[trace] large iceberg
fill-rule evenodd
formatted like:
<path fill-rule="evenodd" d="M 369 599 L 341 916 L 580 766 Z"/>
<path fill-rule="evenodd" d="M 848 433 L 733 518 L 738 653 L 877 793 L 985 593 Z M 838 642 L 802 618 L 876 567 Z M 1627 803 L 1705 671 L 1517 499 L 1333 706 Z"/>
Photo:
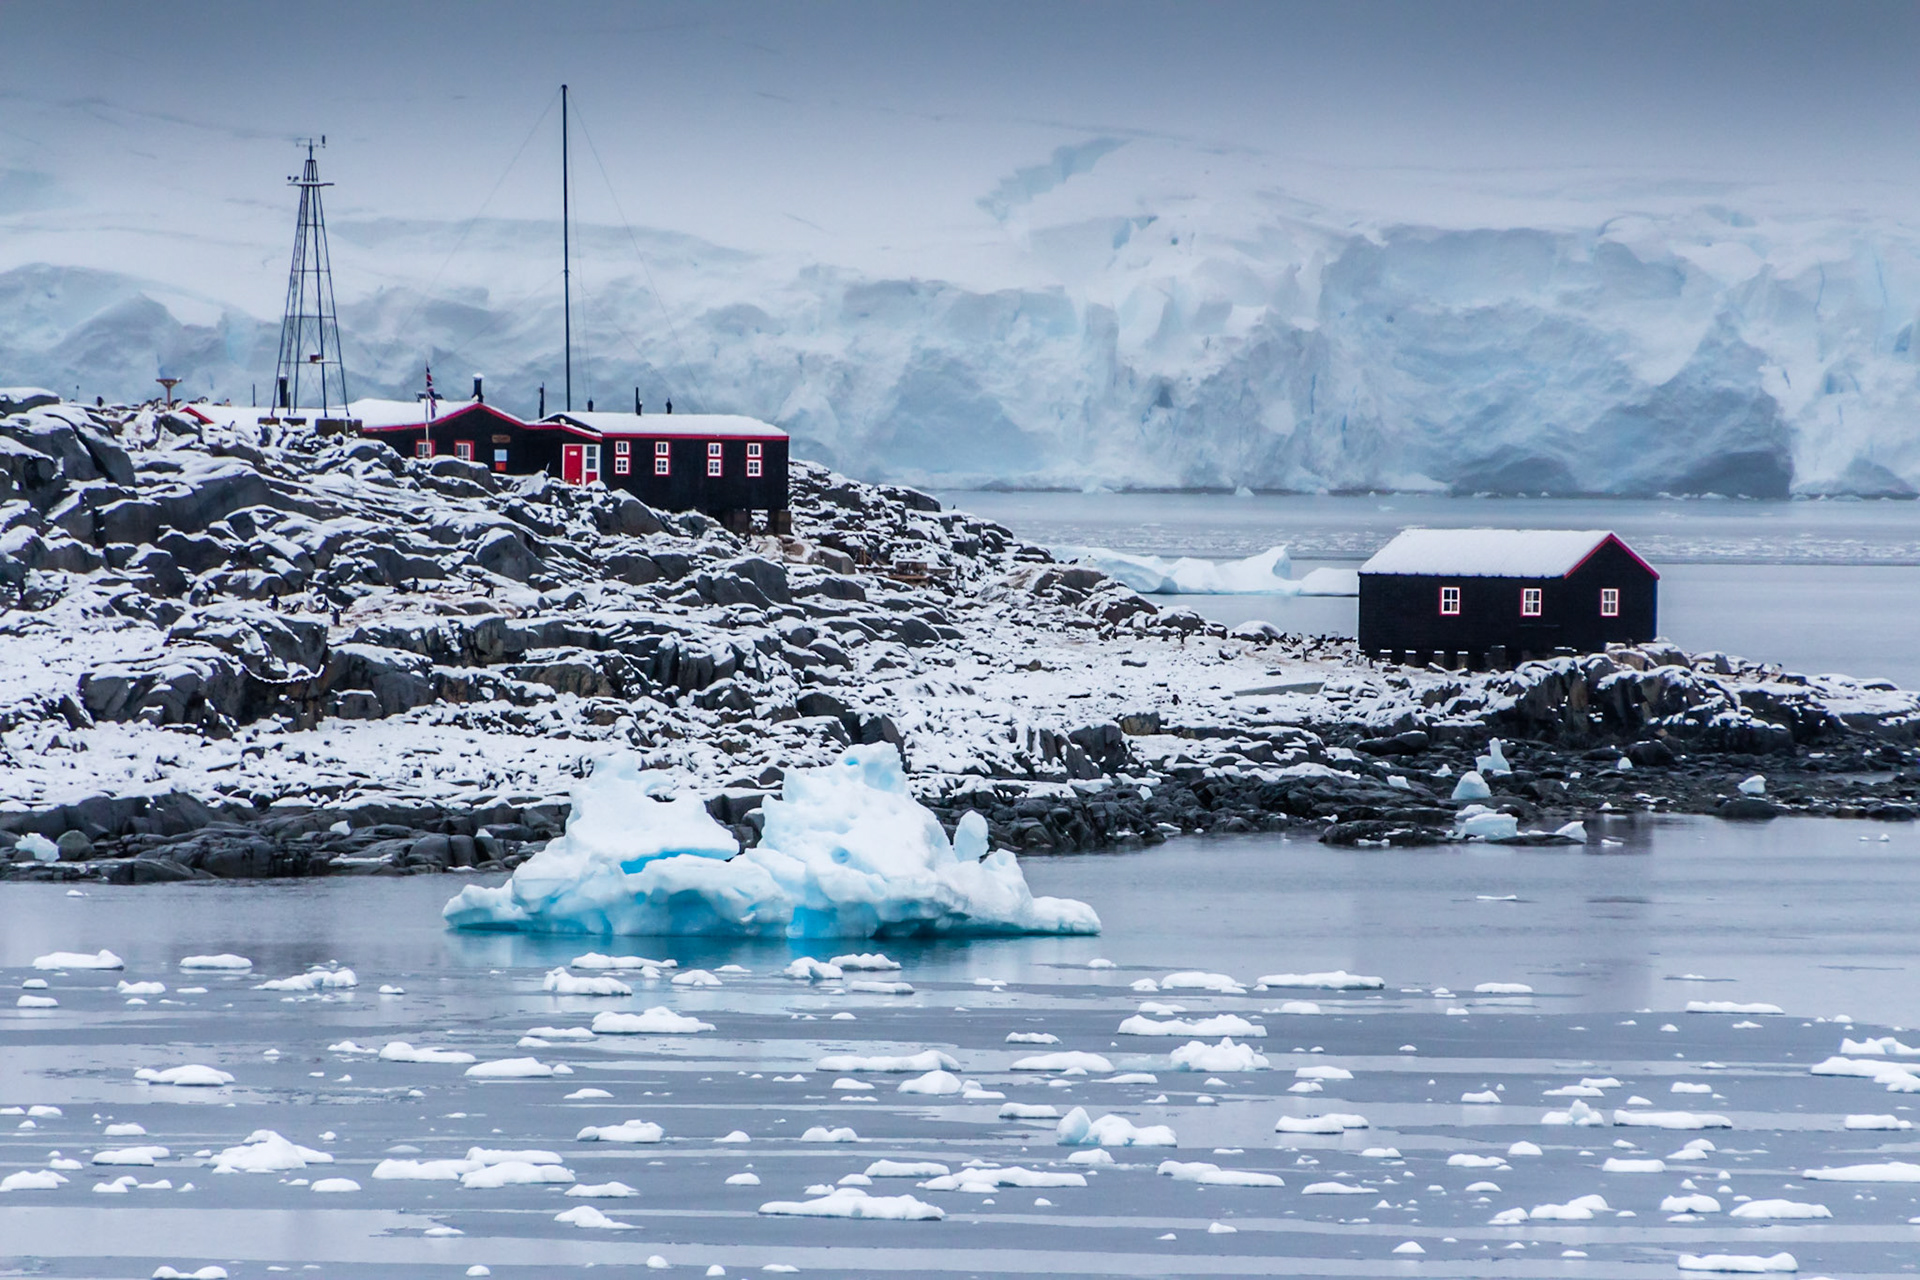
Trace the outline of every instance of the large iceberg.
<path fill-rule="evenodd" d="M 662 797 L 668 779 L 643 773 L 631 759 L 605 763 L 575 790 L 568 829 L 499 886 L 467 886 L 442 913 L 451 927 L 582 935 L 670 935 L 868 937 L 951 934 L 1094 934 L 1101 926 L 1091 906 L 1074 900 L 1033 896 L 1011 851 L 988 852 L 986 822 L 969 812 L 950 842 L 933 814 L 911 797 L 896 749 L 885 743 L 849 749 L 834 765 L 789 772 L 780 798 L 765 801 L 762 839 L 744 853 L 695 796 Z"/>
<path fill-rule="evenodd" d="M 1286 596 L 1353 596 L 1358 594 L 1358 574 L 1350 569 L 1319 568 L 1294 579 L 1287 547 L 1282 545 L 1243 559 L 1219 561 L 1190 557 L 1173 558 L 1125 553 L 1102 547 L 1055 547 L 1056 555 L 1096 569 L 1136 591 L 1151 594 L 1248 594 Z"/>

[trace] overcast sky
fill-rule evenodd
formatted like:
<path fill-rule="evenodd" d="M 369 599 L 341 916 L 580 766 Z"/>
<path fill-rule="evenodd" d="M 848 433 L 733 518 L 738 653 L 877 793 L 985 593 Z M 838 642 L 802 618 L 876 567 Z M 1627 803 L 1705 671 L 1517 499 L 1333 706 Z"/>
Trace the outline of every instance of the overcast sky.
<path fill-rule="evenodd" d="M 457 4 L 58 3 L 0 0 L 0 270 L 36 259 L 133 271 L 273 312 L 293 207 L 283 179 L 298 165 L 291 138 L 325 132 L 335 218 L 459 220 L 477 215 L 550 218 L 556 200 L 558 83 L 571 83 L 589 145 L 576 158 L 576 184 L 591 216 L 693 233 L 720 244 L 829 256 L 880 243 L 937 265 L 944 247 L 988 235 L 995 219 L 980 201 L 1013 173 L 1090 139 L 1157 140 L 1212 159 L 1209 173 L 1314 174 L 1390 170 L 1494 181 L 1518 171 L 1622 174 L 1647 183 L 1697 178 L 1843 188 L 1852 202 L 1884 183 L 1888 213 L 1914 192 L 1920 6 L 1908 4 L 1687 3 Z M 342 291 L 376 286 L 381 264 L 362 258 Z"/>

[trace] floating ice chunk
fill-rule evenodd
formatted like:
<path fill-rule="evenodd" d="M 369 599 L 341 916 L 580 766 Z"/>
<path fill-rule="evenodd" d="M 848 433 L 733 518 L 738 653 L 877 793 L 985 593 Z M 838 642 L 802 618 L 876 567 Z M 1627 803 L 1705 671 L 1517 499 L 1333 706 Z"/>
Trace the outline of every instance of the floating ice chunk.
<path fill-rule="evenodd" d="M 1472 1168 L 1505 1168 L 1509 1166 L 1503 1157 L 1468 1153 L 1454 1153 L 1448 1157 L 1447 1163 L 1449 1167 Z"/>
<path fill-rule="evenodd" d="M 482 1079 L 512 1079 L 545 1078 L 555 1074 L 555 1068 L 531 1057 L 495 1060 L 476 1064 L 467 1068 L 464 1076 Z"/>
<path fill-rule="evenodd" d="M 1461 810 L 1455 817 L 1455 834 L 1467 839 L 1492 840 L 1510 839 L 1518 835 L 1518 819 L 1513 815 L 1488 809 L 1476 804 Z"/>
<path fill-rule="evenodd" d="M 849 1127 L 838 1127 L 814 1126 L 809 1128 L 802 1134 L 800 1141 L 812 1143 L 854 1143 L 860 1140 L 855 1130 Z"/>
<path fill-rule="evenodd" d="M 1718 1114 L 1677 1111 L 1640 1111 L 1614 1110 L 1613 1123 L 1617 1126 L 1648 1127 L 1669 1130 L 1690 1130 L 1734 1127 L 1729 1119 Z"/>
<path fill-rule="evenodd" d="M 1555 829 L 1552 835 L 1576 843 L 1588 843 L 1589 837 L 1583 821 L 1573 820 Z"/>
<path fill-rule="evenodd" d="M 1161 1175 L 1171 1177 L 1178 1181 L 1187 1181 L 1207 1185 L 1246 1187 L 1280 1187 L 1285 1185 L 1284 1180 L 1277 1175 L 1244 1170 L 1224 1169 L 1215 1164 L 1204 1162 L 1182 1162 L 1169 1160 L 1161 1163 L 1156 1171 Z"/>
<path fill-rule="evenodd" d="M 715 974 L 703 969 L 694 969 L 674 975 L 670 980 L 672 985 L 691 987 L 720 987 L 722 982 Z"/>
<path fill-rule="evenodd" d="M 1306 1185 L 1301 1191 L 1301 1195 L 1349 1195 L 1372 1194 L 1376 1188 L 1355 1185 L 1337 1181 L 1321 1181 Z"/>
<path fill-rule="evenodd" d="M 1349 1130 L 1369 1127 L 1369 1123 L 1363 1116 L 1347 1113 L 1330 1113 L 1318 1116 L 1302 1117 L 1281 1116 L 1274 1127 L 1276 1132 L 1300 1134 L 1338 1134 Z"/>
<path fill-rule="evenodd" d="M 1081 1051 L 1060 1052 L 1027 1056 L 1017 1059 L 1010 1066 L 1008 1070 L 1046 1072 L 1083 1071 L 1089 1073 L 1111 1073 L 1114 1069 L 1112 1063 L 1102 1055 Z"/>
<path fill-rule="evenodd" d="M 802 956 L 795 959 L 783 970 L 786 976 L 811 982 L 829 981 L 841 979 L 844 975 L 842 968 L 836 964 L 821 961 L 811 957 Z"/>
<path fill-rule="evenodd" d="M 1061 1043 L 1059 1037 L 1050 1033 L 1038 1032 L 1013 1032 L 1006 1035 L 1005 1043 L 1018 1044 L 1054 1045 Z"/>
<path fill-rule="evenodd" d="M 1102 547 L 1055 547 L 1058 557 L 1088 566 L 1134 590 L 1147 594 L 1180 595 L 1354 596 L 1358 591 L 1358 573 L 1347 569 L 1316 569 L 1297 579 L 1290 576 L 1292 569 L 1287 546 L 1281 545 L 1242 559 L 1216 561 L 1192 557 L 1171 558 L 1122 552 Z"/>
<path fill-rule="evenodd" d="M 215 1265 L 208 1265 L 193 1271 L 181 1271 L 169 1265 L 161 1265 L 153 1274 L 153 1280 L 228 1280 L 229 1274 L 225 1268 Z"/>
<path fill-rule="evenodd" d="M 1676 1094 L 1711 1094 L 1714 1087 L 1708 1084 L 1682 1081 L 1674 1081 L 1670 1087 L 1670 1092 Z"/>
<path fill-rule="evenodd" d="M 1831 1218 L 1833 1213 L 1824 1205 L 1815 1203 L 1797 1202 L 1784 1199 L 1766 1199 L 1749 1201 L 1735 1205 L 1729 1214 L 1731 1218 L 1749 1220 L 1806 1219 Z"/>
<path fill-rule="evenodd" d="M 123 980 L 117 983 L 116 991 L 120 994 L 140 996 L 164 994 L 167 988 L 164 983 L 156 981 L 132 982 Z"/>
<path fill-rule="evenodd" d="M 461 1186 L 466 1189 L 498 1189 L 510 1185 L 563 1184 L 575 1182 L 575 1176 L 571 1171 L 558 1164 L 536 1164 L 516 1159 L 483 1165 L 461 1175 Z"/>
<path fill-rule="evenodd" d="M 1229 975 L 1200 971 L 1183 971 L 1170 974 L 1160 980 L 1161 990 L 1178 990 L 1183 989 L 1202 990 L 1226 994 L 1242 994 L 1246 989 Z"/>
<path fill-rule="evenodd" d="M 1856 1041 L 1850 1038 L 1843 1038 L 1840 1049 L 1841 1054 L 1914 1056 L 1920 1056 L 1920 1048 L 1905 1045 L 1892 1035 Z"/>
<path fill-rule="evenodd" d="M 1484 995 L 1534 995 L 1534 990 L 1530 985 L 1514 982 L 1488 982 L 1475 985 L 1473 993 Z"/>
<path fill-rule="evenodd" d="M 159 1160 L 170 1158 L 169 1148 L 156 1145 L 145 1145 L 134 1147 L 98 1150 L 91 1157 L 91 1164 L 111 1166 L 151 1166 Z"/>
<path fill-rule="evenodd" d="M 1912 1127 L 1912 1122 L 1892 1115 L 1884 1114 L 1857 1114 L 1845 1116 L 1843 1128 L 1850 1130 L 1905 1130 Z"/>
<path fill-rule="evenodd" d="M 31 860 L 46 863 L 58 862 L 60 858 L 58 846 L 54 841 L 39 833 L 28 833 L 17 838 L 12 846 L 16 852 L 26 854 Z"/>
<path fill-rule="evenodd" d="M 1490 799 L 1492 793 L 1482 774 L 1478 770 L 1465 772 L 1457 781 L 1449 798 L 1454 802 L 1475 802 Z"/>
<path fill-rule="evenodd" d="M 854 979 L 847 982 L 847 990 L 851 992 L 890 995 L 912 995 L 915 989 L 910 984 L 903 981 L 891 982 L 867 979 Z"/>
<path fill-rule="evenodd" d="M 1350 1070 L 1340 1066 L 1328 1064 L 1329 1065 L 1311 1065 L 1297 1068 L 1294 1074 L 1296 1079 L 1327 1081 L 1348 1081 L 1354 1078 Z"/>
<path fill-rule="evenodd" d="M 359 1183 L 350 1178 L 336 1177 L 316 1180 L 311 1185 L 311 1191 L 322 1194 L 359 1192 L 362 1188 Z"/>
<path fill-rule="evenodd" d="M 1090 969 L 1112 969 L 1118 967 L 1112 960 L 1104 958 L 1095 958 L 1088 961 L 1086 967 Z"/>
<path fill-rule="evenodd" d="M 1527 1221 L 1581 1221 L 1590 1220 L 1596 1212 L 1609 1211 L 1609 1206 L 1605 1198 L 1595 1193 L 1576 1198 L 1564 1204 L 1544 1204 L 1533 1207 L 1527 1214 Z"/>
<path fill-rule="evenodd" d="M 1634 1158 L 1610 1157 L 1603 1163 L 1602 1171 L 1608 1173 L 1660 1173 L 1666 1170 L 1666 1161 L 1656 1158 Z"/>
<path fill-rule="evenodd" d="M 1177 1070 L 1203 1072 L 1237 1072 L 1268 1069 L 1270 1061 L 1250 1045 L 1238 1043 L 1229 1038 L 1223 1038 L 1216 1044 L 1210 1045 L 1203 1041 L 1193 1041 L 1172 1051 L 1170 1057 L 1172 1066 Z"/>
<path fill-rule="evenodd" d="M 1499 1093 L 1492 1090 L 1464 1093 L 1460 1099 L 1462 1103 L 1471 1104 L 1497 1104 L 1503 1101 Z"/>
<path fill-rule="evenodd" d="M 618 1180 L 600 1184 L 577 1184 L 569 1187 L 563 1194 L 568 1197 L 583 1198 L 631 1198 L 639 1195 L 639 1191 Z"/>
<path fill-rule="evenodd" d="M 576 976 L 570 973 L 566 967 L 552 969 L 546 974 L 542 989 L 553 994 L 572 996 L 631 996 L 633 992 L 630 986 L 609 975 Z"/>
<path fill-rule="evenodd" d="M 1094 1166 L 1109 1166 L 1115 1164 L 1114 1158 L 1105 1150 L 1097 1149 L 1077 1151 L 1067 1155 L 1067 1162 L 1071 1164 Z"/>
<path fill-rule="evenodd" d="M 1107 1084 L 1158 1084 L 1157 1076 L 1151 1073 L 1141 1072 L 1118 1073 L 1101 1082 Z"/>
<path fill-rule="evenodd" d="M 0 1178 L 0 1193 L 35 1190 L 54 1190 L 68 1182 L 67 1178 L 58 1172 L 50 1170 L 20 1170 Z"/>
<path fill-rule="evenodd" d="M 1718 1200 L 1709 1195 L 1696 1193 L 1683 1195 L 1670 1195 L 1664 1198 L 1660 1205 L 1660 1211 L 1666 1213 L 1680 1213 L 1703 1214 L 1717 1213 L 1721 1211 L 1721 1206 Z"/>
<path fill-rule="evenodd" d="M 1785 1013 L 1781 1007 L 1768 1003 L 1745 1003 L 1729 1001 L 1688 1001 L 1684 1012 L 1698 1014 L 1779 1015 Z"/>
<path fill-rule="evenodd" d="M 1514 1143 L 1510 1146 L 1507 1153 L 1509 1157 L 1537 1157 L 1543 1154 L 1542 1150 L 1537 1144 L 1523 1140 Z"/>
<path fill-rule="evenodd" d="M 319 990 L 352 988 L 358 986 L 357 977 L 353 970 L 344 968 L 334 969 L 317 967 L 304 974 L 271 980 L 255 985 L 256 990 L 299 992 L 310 992 Z"/>
<path fill-rule="evenodd" d="M 569 963 L 572 968 L 592 970 L 657 970 L 677 968 L 677 960 L 657 960 L 635 955 L 611 956 L 595 952 L 589 952 L 572 959 Z"/>
<path fill-rule="evenodd" d="M 1237 1014 L 1221 1014 L 1203 1018 L 1155 1020 L 1137 1014 L 1119 1023 L 1118 1034 L 1142 1036 L 1231 1036 L 1264 1038 L 1267 1034 L 1266 1026 L 1251 1022 Z"/>
<path fill-rule="evenodd" d="M 1748 1255 L 1714 1254 L 1707 1255 L 1681 1254 L 1675 1263 L 1681 1271 L 1751 1274 L 1760 1273 L 1784 1273 L 1798 1271 L 1797 1260 L 1790 1253 L 1781 1252 L 1771 1255 Z"/>
<path fill-rule="evenodd" d="M 820 1059 L 816 1065 L 816 1070 L 835 1073 L 848 1072 L 918 1073 L 941 1069 L 957 1072 L 960 1065 L 955 1059 L 940 1051 L 929 1049 L 915 1054 L 896 1056 L 831 1055 Z"/>
<path fill-rule="evenodd" d="M 1476 769 L 1485 774 L 1510 775 L 1513 771 L 1504 753 L 1504 745 L 1502 740 L 1496 737 L 1491 740 L 1488 752 L 1476 757 Z"/>
<path fill-rule="evenodd" d="M 1417 1241 L 1409 1240 L 1395 1247 L 1391 1252 L 1396 1255 L 1407 1255 L 1411 1256 L 1424 1255 L 1426 1251 Z"/>
<path fill-rule="evenodd" d="M 630 1119 L 618 1124 L 601 1126 L 586 1126 L 576 1134 L 576 1141 L 594 1141 L 636 1144 L 658 1144 L 664 1139 L 664 1130 L 659 1124 L 635 1119 Z"/>
<path fill-rule="evenodd" d="M 593 1206 L 582 1204 L 555 1215 L 555 1220 L 586 1229 L 598 1229 L 621 1230 L 632 1229 L 633 1224 L 622 1223 L 609 1217 L 604 1213 Z"/>
<path fill-rule="evenodd" d="M 934 815 L 910 796 L 897 749 L 881 743 L 851 749 L 834 765 L 788 772 L 781 797 L 765 801 L 761 842 L 744 853 L 691 793 L 665 803 L 652 798 L 662 780 L 644 777 L 631 761 L 603 765 L 576 789 L 567 833 L 515 870 L 507 885 L 467 887 L 446 905 L 444 916 L 453 927 L 556 933 L 840 937 L 912 934 L 1098 933 L 1098 916 L 1084 903 L 1032 896 L 1012 852 L 1003 849 L 975 860 L 955 852 L 985 848 L 985 822 L 975 814 L 964 817 L 951 843 Z"/>
<path fill-rule="evenodd" d="M 135 1079 L 149 1083 L 185 1087 L 221 1087 L 232 1083 L 235 1077 L 227 1072 L 201 1064 L 189 1064 L 165 1069 L 141 1069 L 135 1072 Z"/>
<path fill-rule="evenodd" d="M 1002 1168 L 966 1167 L 955 1173 L 935 1177 L 919 1184 L 920 1188 L 935 1191 L 957 1191 L 976 1194 L 990 1194 L 1000 1187 L 1046 1188 L 1083 1187 L 1087 1185 L 1085 1175 L 1077 1172 L 1055 1172 L 1031 1170 L 1018 1166 Z"/>
<path fill-rule="evenodd" d="M 888 1197 L 872 1196 L 857 1187 L 841 1187 L 820 1197 L 803 1201 L 772 1201 L 758 1207 L 761 1214 L 773 1216 L 797 1216 L 862 1219 L 911 1220 L 939 1220 L 945 1217 L 945 1210 L 907 1195 Z"/>
<path fill-rule="evenodd" d="M 961 1093 L 963 1086 L 959 1077 L 945 1070 L 934 1070 L 901 1082 L 897 1087 L 897 1091 L 903 1093 L 933 1095 L 945 1095 Z"/>
<path fill-rule="evenodd" d="M 1124 1118 L 1116 1115 L 1105 1115 L 1096 1120 L 1091 1119 L 1084 1108 L 1074 1107 L 1056 1126 L 1057 1141 L 1062 1145 L 1113 1147 L 1120 1146 L 1178 1146 L 1173 1129 L 1163 1125 L 1137 1127 Z"/>
<path fill-rule="evenodd" d="M 59 1006 L 58 998 L 28 994 L 23 994 L 16 999 L 16 1007 L 24 1009 L 44 1009 L 55 1008 Z"/>
<path fill-rule="evenodd" d="M 603 1011 L 595 1016 L 591 1028 L 596 1035 L 654 1034 L 691 1034 L 715 1030 L 715 1025 L 689 1015 L 683 1015 L 663 1006 L 655 1006 L 639 1014 L 615 1011 Z"/>
<path fill-rule="evenodd" d="M 394 1041 L 385 1045 L 379 1052 L 379 1058 L 386 1061 L 422 1064 L 457 1065 L 475 1063 L 475 1055 L 465 1051 L 429 1046 L 417 1047 L 406 1042 Z"/>
<path fill-rule="evenodd" d="M 1060 1114 L 1056 1108 L 1050 1105 L 1007 1102 L 997 1112 L 999 1118 L 1024 1120 L 1057 1119 Z"/>
<path fill-rule="evenodd" d="M 725 1185 L 734 1186 L 760 1186 L 761 1180 L 756 1174 L 749 1172 L 742 1172 L 728 1176 L 725 1180 Z"/>
<path fill-rule="evenodd" d="M 1764 775 L 1756 774 L 1748 777 L 1738 784 L 1738 789 L 1744 794 L 1750 796 L 1765 796 L 1767 788 L 1767 782 Z"/>
<path fill-rule="evenodd" d="M 842 1077 L 834 1081 L 830 1087 L 835 1091 L 856 1092 L 870 1092 L 874 1090 L 875 1086 L 850 1077 Z"/>
<path fill-rule="evenodd" d="M 1920 1183 L 1920 1164 L 1895 1161 L 1803 1170 L 1802 1177 L 1811 1180 L 1861 1182 Z"/>
<path fill-rule="evenodd" d="M 241 972 L 252 970 L 252 962 L 249 958 L 230 953 L 221 953 L 206 955 L 193 955 L 184 957 L 177 963 L 180 969 L 192 971 L 203 970 Z"/>
<path fill-rule="evenodd" d="M 328 1164 L 334 1161 L 330 1154 L 296 1144 L 274 1131 L 262 1129 L 251 1134 L 243 1144 L 223 1150 L 213 1160 L 213 1173 L 263 1173 L 284 1172 L 304 1168 L 311 1164 Z"/>
<path fill-rule="evenodd" d="M 951 1171 L 948 1165 L 927 1161 L 901 1161 L 882 1159 L 873 1162 L 863 1171 L 868 1178 L 885 1177 L 914 1178 L 920 1179 L 946 1176 Z"/>
<path fill-rule="evenodd" d="M 845 971 L 896 971 L 901 969 L 901 965 L 882 953 L 857 953 L 835 956 L 829 963 Z"/>
<path fill-rule="evenodd" d="M 122 1137 L 145 1136 L 147 1132 L 143 1126 L 137 1123 L 127 1122 L 106 1125 L 102 1131 L 104 1137 Z"/>
<path fill-rule="evenodd" d="M 1311 973 L 1282 973 L 1263 976 L 1256 981 L 1256 989 L 1281 988 L 1339 990 L 1376 990 L 1384 988 L 1384 979 L 1380 977 L 1351 974 L 1343 970 Z"/>
<path fill-rule="evenodd" d="M 103 949 L 95 953 L 55 952 L 36 957 L 32 963 L 33 968 L 40 970 L 119 970 L 125 968 L 122 959 L 110 951 Z"/>
<path fill-rule="evenodd" d="M 1543 1115 L 1540 1123 L 1545 1125 L 1599 1126 L 1607 1123 L 1604 1114 L 1577 1098 L 1566 1111 L 1549 1111 Z"/>
<path fill-rule="evenodd" d="M 485 1166 L 479 1161 L 460 1159 L 419 1160 L 395 1158 L 387 1158 L 379 1162 L 370 1175 L 377 1180 L 422 1181 L 448 1181 L 457 1180 L 467 1173 Z"/>

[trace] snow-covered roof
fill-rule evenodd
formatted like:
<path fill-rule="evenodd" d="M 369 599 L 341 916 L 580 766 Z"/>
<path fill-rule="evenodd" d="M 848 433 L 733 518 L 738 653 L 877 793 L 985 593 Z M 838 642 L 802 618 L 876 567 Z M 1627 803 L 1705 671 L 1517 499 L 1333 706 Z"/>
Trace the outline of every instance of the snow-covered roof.
<path fill-rule="evenodd" d="M 1472 528 L 1468 529 L 1409 529 L 1400 533 L 1362 566 L 1360 573 L 1441 576 L 1539 578 L 1563 577 L 1575 570 L 1606 542 L 1612 539 L 1638 561 L 1638 557 L 1609 530 L 1540 530 Z"/>
<path fill-rule="evenodd" d="M 563 420 L 605 435 L 778 438 L 787 439 L 787 433 L 772 424 L 745 415 L 723 414 L 644 414 L 597 412 L 565 412 L 549 415 L 549 421 Z"/>
<path fill-rule="evenodd" d="M 348 408 L 350 417 L 359 420 L 364 428 L 377 429 L 405 426 L 422 426 L 425 420 L 426 404 L 419 400 L 394 400 L 369 398 L 352 401 Z M 434 402 L 437 420 L 471 407 L 480 402 L 472 400 L 441 399 Z"/>

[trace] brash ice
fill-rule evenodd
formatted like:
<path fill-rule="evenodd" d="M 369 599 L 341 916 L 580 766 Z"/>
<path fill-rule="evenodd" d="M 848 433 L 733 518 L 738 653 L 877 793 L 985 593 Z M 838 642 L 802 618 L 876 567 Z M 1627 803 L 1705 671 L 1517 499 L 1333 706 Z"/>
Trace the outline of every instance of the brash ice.
<path fill-rule="evenodd" d="M 583 935 L 684 935 L 831 937 L 1099 933 L 1099 918 L 1089 905 L 1075 900 L 1033 896 L 1011 850 L 988 851 L 986 821 L 970 811 L 950 842 L 933 813 L 912 799 L 896 749 L 885 743 L 852 748 L 833 764 L 788 773 L 780 797 L 766 800 L 762 841 L 744 852 L 694 795 L 662 798 L 668 775 L 647 775 L 629 758 L 604 764 L 575 789 L 567 831 L 498 886 L 466 886 L 442 913 L 451 927 Z"/>

